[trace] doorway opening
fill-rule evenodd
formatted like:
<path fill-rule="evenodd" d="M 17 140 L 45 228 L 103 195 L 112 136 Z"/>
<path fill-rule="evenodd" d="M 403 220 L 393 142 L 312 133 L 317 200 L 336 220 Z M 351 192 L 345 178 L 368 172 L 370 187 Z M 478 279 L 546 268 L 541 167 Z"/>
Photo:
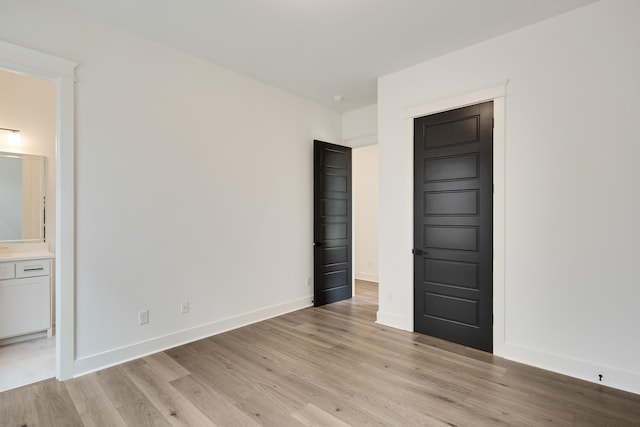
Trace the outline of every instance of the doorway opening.
<path fill-rule="evenodd" d="M 377 296 L 378 277 L 378 144 L 363 146 L 352 149 L 353 175 L 353 241 L 354 255 L 353 260 L 354 280 L 358 281 L 361 289 L 376 289 Z M 354 294 L 359 289 L 355 287 Z"/>
<path fill-rule="evenodd" d="M 8 71 L 0 70 L 0 108 L 1 126 L 16 129 L 21 134 L 19 139 L 0 138 L 0 149 L 3 159 L 15 161 L 22 173 L 13 177 L 3 174 L 0 183 L 4 189 L 18 188 L 17 201 L 2 204 L 1 215 L 6 218 L 17 212 L 18 221 L 13 224 L 13 228 L 1 227 L 0 244 L 7 253 L 0 261 L 14 258 L 22 253 L 26 256 L 36 251 L 55 252 L 56 232 L 55 222 L 56 188 L 56 155 L 55 151 L 56 129 L 56 84 L 52 81 Z M 0 392 L 54 377 L 56 348 L 55 341 L 55 274 L 48 259 L 30 260 L 42 267 L 42 274 L 36 276 L 36 266 L 22 272 L 40 279 L 8 279 L 2 282 L 4 290 L 3 311 L 3 325 L 0 335 Z M 3 266 L 10 269 L 14 264 L 6 261 Z M 9 252 L 16 255 L 7 259 Z"/>
<path fill-rule="evenodd" d="M 316 306 L 351 298 L 361 289 L 374 290 L 377 298 L 378 272 L 378 152 L 376 144 L 352 148 L 314 140 L 314 302 Z"/>
<path fill-rule="evenodd" d="M 0 41 L 0 70 L 6 71 L 50 81 L 55 84 L 55 156 L 51 160 L 55 165 L 55 204 L 49 204 L 48 208 L 55 211 L 55 259 L 53 268 L 56 287 L 55 298 L 55 375 L 58 380 L 65 380 L 74 376 L 75 339 L 75 127 L 74 86 L 77 63 L 41 52 Z"/>

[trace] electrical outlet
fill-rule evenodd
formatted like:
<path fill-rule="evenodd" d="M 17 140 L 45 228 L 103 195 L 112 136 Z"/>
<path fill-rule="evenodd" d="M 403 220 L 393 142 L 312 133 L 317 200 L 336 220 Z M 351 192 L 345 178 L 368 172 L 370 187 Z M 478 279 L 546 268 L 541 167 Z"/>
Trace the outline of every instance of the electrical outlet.
<path fill-rule="evenodd" d="M 306 281 L 306 285 L 309 287 L 310 287 L 312 283 L 312 279 L 311 277 L 307 277 Z"/>
<path fill-rule="evenodd" d="M 188 301 L 184 301 L 182 302 L 181 303 L 181 312 L 182 314 L 186 314 L 189 313 L 190 308 L 189 303 Z"/>
<path fill-rule="evenodd" d="M 392 292 L 387 292 L 387 298 L 388 302 L 392 302 L 393 300 L 393 296 Z"/>
<path fill-rule="evenodd" d="M 149 320 L 149 311 L 147 310 L 143 310 L 145 311 L 140 311 L 138 314 L 138 319 L 139 325 L 143 325 L 148 324 Z"/>

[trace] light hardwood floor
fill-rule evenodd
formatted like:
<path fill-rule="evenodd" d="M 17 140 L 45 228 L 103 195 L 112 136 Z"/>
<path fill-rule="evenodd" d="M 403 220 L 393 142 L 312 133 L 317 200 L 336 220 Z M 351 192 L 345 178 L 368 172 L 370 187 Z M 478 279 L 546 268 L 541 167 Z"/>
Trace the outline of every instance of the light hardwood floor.
<path fill-rule="evenodd" d="M 0 426 L 149 426 L 255 426 L 260 425 L 283 426 L 540 426 L 640 426 L 640 396 L 615 390 L 504 360 L 492 355 L 422 335 L 395 330 L 374 324 L 377 307 L 377 286 L 371 283 L 358 281 L 355 299 L 322 307 L 302 310 L 189 344 L 63 383 L 51 380 L 0 394 Z"/>

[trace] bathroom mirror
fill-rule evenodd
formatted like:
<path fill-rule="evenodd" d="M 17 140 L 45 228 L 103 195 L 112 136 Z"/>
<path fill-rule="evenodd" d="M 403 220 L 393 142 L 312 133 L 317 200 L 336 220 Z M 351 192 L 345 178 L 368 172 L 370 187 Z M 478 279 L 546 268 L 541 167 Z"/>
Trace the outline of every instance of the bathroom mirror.
<path fill-rule="evenodd" d="M 45 158 L 41 156 L 0 152 L 0 244 L 30 242 L 45 242 L 45 237 L 45 176 L 44 172 Z"/>

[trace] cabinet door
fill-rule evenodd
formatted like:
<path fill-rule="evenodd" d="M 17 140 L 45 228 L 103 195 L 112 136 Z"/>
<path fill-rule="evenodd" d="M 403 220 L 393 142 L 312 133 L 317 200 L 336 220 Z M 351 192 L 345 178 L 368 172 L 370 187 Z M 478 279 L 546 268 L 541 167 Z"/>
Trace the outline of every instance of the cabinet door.
<path fill-rule="evenodd" d="M 0 281 L 0 339 L 50 329 L 50 296 L 49 277 L 35 277 Z"/>

